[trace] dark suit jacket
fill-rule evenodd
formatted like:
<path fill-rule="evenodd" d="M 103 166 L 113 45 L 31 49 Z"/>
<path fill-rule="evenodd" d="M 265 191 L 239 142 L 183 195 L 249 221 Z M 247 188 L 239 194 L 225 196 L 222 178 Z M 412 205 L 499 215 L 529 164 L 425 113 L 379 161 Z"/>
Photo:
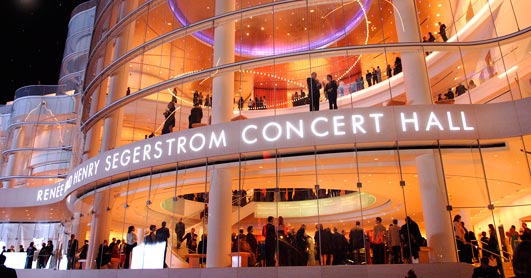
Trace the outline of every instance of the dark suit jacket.
<path fill-rule="evenodd" d="M 17 274 L 15 270 L 11 268 L 6 267 L 5 265 L 0 265 L 0 277 L 5 278 L 17 278 Z"/>
<path fill-rule="evenodd" d="M 72 243 L 70 239 L 68 242 L 68 245 L 67 256 L 75 256 L 76 252 L 77 254 L 78 246 L 78 240 L 76 239 L 74 239 Z"/>

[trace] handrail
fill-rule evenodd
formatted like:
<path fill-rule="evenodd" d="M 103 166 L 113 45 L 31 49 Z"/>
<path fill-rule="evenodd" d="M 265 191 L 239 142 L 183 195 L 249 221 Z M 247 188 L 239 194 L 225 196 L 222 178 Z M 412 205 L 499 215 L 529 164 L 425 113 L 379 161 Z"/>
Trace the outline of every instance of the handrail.
<path fill-rule="evenodd" d="M 375 49 L 396 49 L 396 51 L 403 51 L 409 49 L 425 49 L 429 47 L 431 51 L 439 49 L 460 48 L 480 46 L 484 47 L 490 44 L 497 44 L 504 41 L 512 41 L 522 36 L 531 34 L 531 26 L 519 31 L 500 37 L 469 42 L 447 42 L 441 43 L 407 42 L 391 43 L 375 45 L 354 45 L 323 49 L 315 49 L 293 53 L 281 54 L 264 57 L 260 57 L 212 67 L 207 69 L 180 75 L 172 79 L 166 80 L 139 90 L 126 97 L 121 98 L 103 108 L 92 115 L 84 122 L 80 126 L 81 131 L 85 132 L 97 122 L 118 109 L 126 105 L 151 94 L 173 86 L 178 84 L 200 79 L 211 75 L 216 72 L 220 73 L 228 71 L 233 71 L 246 68 L 258 64 L 263 66 L 276 60 L 283 60 L 316 54 L 323 54 L 345 53 L 349 51 L 356 51 L 360 53 L 365 53 L 374 52 Z M 87 87 L 86 92 L 90 89 L 97 77 Z M 106 71 L 102 71 L 100 75 L 106 74 Z M 121 57 L 126 57 L 131 54 L 132 50 L 130 53 Z M 119 58 L 118 64 L 121 63 Z"/>
<path fill-rule="evenodd" d="M 497 254 L 489 250 L 483 248 L 478 245 L 475 245 L 470 242 L 465 241 L 458 239 L 457 240 L 462 242 L 465 245 L 470 245 L 477 248 L 483 252 L 486 252 L 490 254 L 498 257 L 501 258 L 501 255 L 499 254 Z M 477 242 L 482 242 L 480 243 L 484 244 L 488 245 L 488 242 L 479 241 Z"/>

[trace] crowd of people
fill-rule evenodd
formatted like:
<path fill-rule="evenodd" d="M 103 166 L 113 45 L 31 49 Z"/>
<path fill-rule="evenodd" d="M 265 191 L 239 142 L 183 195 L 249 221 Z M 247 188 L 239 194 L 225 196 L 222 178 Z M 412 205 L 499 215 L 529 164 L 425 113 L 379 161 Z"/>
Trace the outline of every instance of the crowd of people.
<path fill-rule="evenodd" d="M 483 271 L 491 273 L 492 277 L 504 277 L 503 261 L 509 262 L 514 260 L 514 252 L 521 242 L 531 242 L 531 230 L 524 221 L 518 232 L 513 224 L 505 234 L 500 247 L 498 234 L 493 224 L 488 224 L 488 231 L 483 231 L 478 235 L 479 241 L 473 231 L 469 231 L 466 227 L 460 215 L 455 215 L 453 221 L 454 230 L 458 252 L 459 261 L 467 263 L 481 263 L 477 271 Z M 489 269 L 481 269 L 483 265 L 489 266 Z"/>
<path fill-rule="evenodd" d="M 306 225 L 302 224 L 298 230 L 288 229 L 285 225 L 283 217 L 279 216 L 276 223 L 271 215 L 267 220 L 267 224 L 262 227 L 261 235 L 255 235 L 253 225 L 247 227 L 247 235 L 242 228 L 238 234 L 232 233 L 232 252 L 246 252 L 250 254 L 248 260 L 248 266 L 293 266 L 361 264 L 369 263 L 374 264 L 388 264 L 410 263 L 414 260 L 418 260 L 420 247 L 425 241 L 421 234 L 417 224 L 409 216 L 405 220 L 405 224 L 399 226 L 396 219 L 389 225 L 389 229 L 384 228 L 381 217 L 376 217 L 376 225 L 370 230 L 364 230 L 359 222 L 348 232 L 339 230 L 335 227 L 325 227 L 321 224 L 316 224 L 313 236 L 308 233 Z"/>

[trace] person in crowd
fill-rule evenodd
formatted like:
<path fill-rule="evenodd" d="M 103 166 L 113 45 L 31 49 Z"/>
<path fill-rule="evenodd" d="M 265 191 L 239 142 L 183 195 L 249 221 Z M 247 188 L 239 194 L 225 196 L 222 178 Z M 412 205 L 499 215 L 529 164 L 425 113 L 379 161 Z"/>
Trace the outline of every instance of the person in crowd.
<path fill-rule="evenodd" d="M 376 69 L 376 74 L 378 83 L 382 81 L 382 75 L 381 70 L 379 66 L 377 66 Z"/>
<path fill-rule="evenodd" d="M 275 256 L 277 240 L 276 231 L 274 224 L 273 225 L 274 217 L 270 215 L 267 219 L 267 223 L 264 227 L 262 233 L 262 234 L 265 238 L 265 262 L 266 266 L 275 266 Z"/>
<path fill-rule="evenodd" d="M 455 91 L 457 95 L 458 96 L 463 95 L 468 89 L 462 84 L 460 82 L 458 86 L 456 86 Z"/>
<path fill-rule="evenodd" d="M 514 251 L 511 244 L 511 239 L 510 232 L 508 231 L 506 231 L 503 244 L 504 256 L 508 261 L 512 261 Z"/>
<path fill-rule="evenodd" d="M 238 101 L 238 110 L 242 111 L 241 110 L 243 109 L 244 101 L 243 97 L 241 95 Z"/>
<path fill-rule="evenodd" d="M 482 251 L 482 257 L 489 257 L 489 246 L 488 248 L 489 239 L 487 236 L 487 234 L 484 230 L 481 234 L 480 239 Z"/>
<path fill-rule="evenodd" d="M 446 42 L 448 39 L 446 32 L 447 27 L 446 26 L 444 23 L 438 22 L 439 28 L 439 33 L 443 41 Z"/>
<path fill-rule="evenodd" d="M 42 246 L 38 254 L 37 264 L 37 268 L 40 269 L 42 269 L 46 267 L 46 243 L 44 242 L 43 241 Z"/>
<path fill-rule="evenodd" d="M 460 260 L 461 262 L 472 263 L 473 252 L 472 245 L 471 245 L 469 237 L 468 238 L 469 233 L 463 221 L 460 221 L 460 224 L 464 233 L 464 240 L 463 245 L 461 251 L 462 252 Z"/>
<path fill-rule="evenodd" d="M 334 248 L 332 234 L 331 229 L 329 228 L 324 228 L 322 224 L 319 224 L 320 234 L 320 242 L 317 243 L 317 248 L 319 248 L 321 253 L 320 260 L 321 258 L 321 265 L 333 265 L 334 261 L 334 252 L 333 254 Z"/>
<path fill-rule="evenodd" d="M 197 235 L 195 232 L 195 228 L 191 228 L 190 232 L 186 233 L 187 234 L 183 237 L 183 241 L 186 240 L 186 246 L 188 250 L 189 253 L 194 252 L 192 253 L 196 253 L 197 245 Z"/>
<path fill-rule="evenodd" d="M 168 228 L 165 226 L 167 225 L 166 221 L 162 221 L 161 226 L 160 228 L 156 230 L 156 242 L 164 242 L 165 244 L 164 255 L 164 259 L 165 261 L 166 257 L 166 252 L 168 241 L 169 236 L 170 238 L 170 233 Z M 166 268 L 168 267 L 167 263 L 164 261 L 164 264 L 163 267 Z"/>
<path fill-rule="evenodd" d="M 25 252 L 24 247 L 23 245 L 19 245 L 19 251 L 17 252 Z"/>
<path fill-rule="evenodd" d="M 514 252 L 515 248 L 516 249 L 517 244 L 519 241 L 520 236 L 516 229 L 515 225 L 511 225 L 510 229 L 509 230 L 510 243 Z"/>
<path fill-rule="evenodd" d="M 67 246 L 68 246 L 67 251 L 67 269 L 74 269 L 76 264 L 76 254 L 78 250 L 78 241 L 75 237 L 75 234 L 71 234 L 70 240 L 68 241 Z"/>
<path fill-rule="evenodd" d="M 392 76 L 392 69 L 390 64 L 387 64 L 386 70 L 386 74 L 388 78 L 391 78 Z"/>
<path fill-rule="evenodd" d="M 468 231 L 468 240 L 471 245 L 472 248 L 473 262 L 479 262 L 479 244 L 475 234 L 473 231 Z"/>
<path fill-rule="evenodd" d="M 192 100 L 194 104 L 198 102 L 199 100 L 199 93 L 196 89 L 196 91 L 194 91 L 193 98 L 193 100 Z"/>
<path fill-rule="evenodd" d="M 130 87 L 127 87 L 126 94 L 126 96 L 129 96 L 130 94 Z"/>
<path fill-rule="evenodd" d="M 174 102 L 169 101 L 167 105 L 167 109 L 163 114 L 165 118 L 165 119 L 161 133 L 164 134 L 170 133 L 172 132 L 174 127 L 175 127 L 175 106 Z"/>
<path fill-rule="evenodd" d="M 132 225 L 128 227 L 128 229 L 126 241 L 126 245 L 124 249 L 125 256 L 124 265 L 121 267 L 125 269 L 130 269 L 130 265 L 133 248 L 137 246 L 138 239 L 137 235 L 135 231 L 135 227 Z"/>
<path fill-rule="evenodd" d="M 253 99 L 251 96 L 248 100 L 248 108 L 249 110 L 253 110 L 254 108 L 254 104 Z"/>
<path fill-rule="evenodd" d="M 407 278 L 417 278 L 417 276 L 414 270 L 412 269 L 411 269 L 406 273 L 408 274 L 404 277 Z"/>
<path fill-rule="evenodd" d="M 267 103 L 266 96 L 263 96 L 262 103 L 262 109 L 267 109 Z"/>
<path fill-rule="evenodd" d="M 111 244 L 110 242 L 108 247 L 109 249 L 109 253 L 110 251 L 112 256 L 112 252 L 117 243 L 116 240 L 116 238 L 112 238 L 111 240 Z"/>
<path fill-rule="evenodd" d="M 422 236 L 418 224 L 414 221 L 408 216 L 405 219 L 405 224 L 401 228 L 400 232 L 403 249 L 403 258 L 406 263 L 412 263 L 412 259 L 418 259 L 419 255 L 420 247 L 420 243 L 422 240 Z"/>
<path fill-rule="evenodd" d="M 206 107 L 210 107 L 211 105 L 211 99 L 209 94 L 207 94 L 205 99 L 204 106 Z"/>
<path fill-rule="evenodd" d="M 480 266 L 474 268 L 472 278 L 501 278 L 501 276 L 496 267 L 489 266 L 489 260 L 487 257 L 483 257 L 480 261 Z"/>
<path fill-rule="evenodd" d="M 488 224 L 489 230 L 489 239 L 488 246 L 489 252 L 490 250 L 489 256 L 495 259 L 497 264 L 497 268 L 502 276 L 504 276 L 504 274 L 501 257 L 500 254 L 500 249 L 499 247 L 497 234 L 495 228 L 493 224 Z"/>
<path fill-rule="evenodd" d="M 371 246 L 373 253 L 373 264 L 384 264 L 385 262 L 385 248 L 384 239 L 386 231 L 386 227 L 381 224 L 382 220 L 380 217 L 376 217 L 376 224 L 373 229 L 373 235 L 371 239 Z"/>
<path fill-rule="evenodd" d="M 112 268 L 119 268 L 120 263 L 120 259 L 121 249 L 122 244 L 121 240 L 117 240 L 113 246 L 112 243 L 109 246 L 109 247 L 111 254 L 111 262 Z M 112 239 L 115 240 L 115 238 Z"/>
<path fill-rule="evenodd" d="M 400 57 L 396 57 L 395 59 L 393 71 L 393 75 L 396 75 L 402 72 L 402 68 L 401 59 Z"/>
<path fill-rule="evenodd" d="M 310 111 L 319 111 L 320 93 L 320 89 L 323 87 L 317 78 L 317 74 L 316 72 L 312 72 L 310 77 L 307 78 L 307 84 L 309 92 L 309 97 Z"/>
<path fill-rule="evenodd" d="M 328 74 L 327 79 L 328 83 L 326 83 L 324 91 L 327 96 L 329 103 L 329 109 L 331 110 L 338 109 L 337 104 L 337 94 L 338 86 L 336 80 L 333 80 L 332 75 Z"/>
<path fill-rule="evenodd" d="M 177 223 L 175 225 L 175 233 L 177 236 L 177 248 L 181 248 L 181 244 L 183 240 L 185 230 L 186 230 L 185 226 L 183 222 L 183 218 L 181 217 Z"/>
<path fill-rule="evenodd" d="M 30 243 L 27 249 L 26 250 L 26 258 L 25 269 L 31 269 L 32 267 L 32 263 L 34 258 L 34 254 L 36 250 L 36 249 L 34 246 L 34 242 L 30 242 Z"/>
<path fill-rule="evenodd" d="M 202 109 L 199 104 L 200 103 L 195 103 L 193 108 L 191 109 L 189 117 L 188 116 L 189 122 L 189 128 L 192 128 L 194 123 L 201 123 L 203 115 L 203 113 Z"/>
<path fill-rule="evenodd" d="M 520 240 L 524 241 L 528 241 L 531 240 L 531 230 L 529 227 L 528 229 L 527 223 L 523 222 L 520 231 Z"/>
<path fill-rule="evenodd" d="M 367 82 L 368 86 L 368 87 L 372 86 L 372 73 L 368 70 L 366 70 L 366 73 L 365 78 Z"/>
<path fill-rule="evenodd" d="M 16 270 L 5 266 L 6 256 L 2 254 L 0 254 L 0 277 L 5 278 L 16 278 L 17 276 Z"/>
<path fill-rule="evenodd" d="M 53 259 L 54 251 L 54 246 L 52 240 L 48 240 L 47 243 L 46 247 L 45 260 L 45 265 L 48 265 L 48 261 L 51 259 Z M 53 265 L 52 263 L 51 265 Z"/>
<path fill-rule="evenodd" d="M 445 95 L 445 98 L 449 100 L 454 99 L 454 91 L 453 93 L 452 88 L 449 88 Z"/>
<path fill-rule="evenodd" d="M 338 265 L 345 264 L 346 257 L 349 247 L 348 241 L 347 240 L 343 233 L 339 232 L 337 228 L 338 227 L 333 227 L 332 231 L 333 231 L 331 238 L 333 250 L 332 251 L 333 260 L 332 264 L 334 265 Z"/>
<path fill-rule="evenodd" d="M 96 265 L 98 269 L 100 269 L 105 266 L 106 266 L 110 263 L 111 257 L 111 253 L 109 248 L 108 241 L 106 238 L 99 246 L 97 255 L 96 260 Z"/>
<path fill-rule="evenodd" d="M 245 252 L 250 254 L 248 258 L 247 265 L 250 266 L 254 266 L 256 263 L 256 258 L 254 254 L 251 249 L 250 245 L 247 243 L 245 235 L 242 237 L 239 236 L 237 240 L 235 245 L 233 246 L 231 251 L 234 252 Z"/>
<path fill-rule="evenodd" d="M 402 263 L 401 256 L 401 250 L 400 229 L 397 219 L 393 219 L 388 231 L 388 240 L 392 255 L 392 263 L 394 264 L 398 264 Z"/>
<path fill-rule="evenodd" d="M 436 40 L 435 36 L 431 33 L 433 32 L 428 32 L 428 42 L 435 42 Z"/>
<path fill-rule="evenodd" d="M 173 88 L 173 90 L 171 94 L 171 102 L 175 103 L 176 105 L 177 101 L 177 89 L 175 88 Z"/>
<path fill-rule="evenodd" d="M 87 255 L 89 246 L 89 242 L 88 240 L 84 240 L 84 244 L 81 248 L 79 254 L 79 259 L 81 260 L 85 260 L 87 259 Z M 79 268 L 82 269 L 82 265 L 81 262 Z"/>
<path fill-rule="evenodd" d="M 374 85 L 378 83 L 378 78 L 376 69 L 373 66 L 372 71 L 372 75 L 373 83 L 372 81 L 373 85 Z"/>
<path fill-rule="evenodd" d="M 144 236 L 144 243 L 149 245 L 150 244 L 155 244 L 156 242 L 156 225 L 152 225 L 154 224 L 150 225 L 148 233 Z"/>
<path fill-rule="evenodd" d="M 280 215 L 277 220 L 278 221 L 278 225 L 276 226 L 277 232 L 277 237 L 279 241 L 278 250 L 278 262 L 279 266 L 287 266 L 289 261 L 288 254 L 289 247 L 286 239 L 287 235 L 287 228 L 285 227 L 284 218 Z"/>
<path fill-rule="evenodd" d="M 197 253 L 200 254 L 206 254 L 207 252 L 207 234 L 203 234 L 201 235 L 201 239 L 199 242 L 197 246 Z M 206 258 L 199 258 L 200 264 L 205 264 L 206 262 Z"/>
<path fill-rule="evenodd" d="M 295 237 L 295 241 L 294 245 L 297 250 L 296 260 L 295 265 L 300 266 L 306 266 L 308 262 L 308 237 L 306 233 L 306 225 L 302 224 L 298 230 L 297 231 Z"/>
<path fill-rule="evenodd" d="M 466 242 L 465 235 L 466 231 L 461 223 L 461 215 L 457 214 L 455 216 L 454 214 L 454 219 L 453 224 L 456 243 L 460 262 L 466 262 L 465 248 Z"/>
<path fill-rule="evenodd" d="M 531 278 L 531 241 L 527 240 L 520 242 L 517 246 L 514 251 L 514 256 L 512 262 L 513 271 L 515 275 L 515 278 Z"/>
<path fill-rule="evenodd" d="M 365 248 L 365 235 L 363 229 L 362 230 L 360 221 L 356 221 L 356 226 L 350 230 L 349 236 L 350 244 L 350 249 L 353 255 L 353 260 L 355 264 L 361 264 L 362 261 L 360 255 L 361 257 L 361 252 L 360 252 L 362 248 Z"/>
<path fill-rule="evenodd" d="M 357 90 L 359 91 L 364 89 L 365 85 L 364 80 L 362 75 L 361 74 L 357 81 L 357 88 L 358 88 Z"/>
<path fill-rule="evenodd" d="M 247 231 L 246 240 L 250 247 L 251 252 L 253 253 L 256 258 L 258 258 L 258 243 L 256 238 L 254 234 L 253 233 L 253 227 L 252 225 L 247 227 Z"/>

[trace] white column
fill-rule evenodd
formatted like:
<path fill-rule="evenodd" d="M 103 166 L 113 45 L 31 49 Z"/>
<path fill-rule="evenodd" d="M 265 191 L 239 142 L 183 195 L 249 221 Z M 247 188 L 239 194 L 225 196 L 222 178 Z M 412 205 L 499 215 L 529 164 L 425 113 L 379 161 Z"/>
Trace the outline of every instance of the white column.
<path fill-rule="evenodd" d="M 428 245 L 433 251 L 430 252 L 430 262 L 457 262 L 455 242 L 452 227 L 452 222 L 447 208 L 446 193 L 444 189 L 444 178 L 439 154 L 433 151 L 426 154 L 418 156 L 416 160 L 417 171 L 420 190 L 422 207 L 423 211 L 426 234 Z"/>
<path fill-rule="evenodd" d="M 83 242 L 84 238 L 82 239 L 79 234 L 80 228 L 80 218 L 81 214 L 80 212 L 76 212 L 73 214 L 73 218 L 71 221 L 71 234 L 75 234 L 80 244 Z"/>
<path fill-rule="evenodd" d="M 229 122 L 233 116 L 234 82 L 234 72 L 229 72 L 225 73 L 220 73 L 214 76 L 213 81 L 213 95 L 212 124 Z M 214 55 L 213 66 L 234 63 L 235 43 L 235 25 L 234 20 L 230 22 L 227 22 L 215 27 L 214 34 Z M 216 0 L 216 15 L 220 15 L 235 10 L 235 0 Z"/>
<path fill-rule="evenodd" d="M 229 255 L 231 248 L 231 243 L 230 239 L 231 235 L 232 191 L 232 176 L 229 169 L 215 169 L 212 173 L 209 197 L 208 212 L 208 232 L 207 257 L 206 262 L 208 267 L 225 267 L 230 265 L 230 259 Z"/>
<path fill-rule="evenodd" d="M 111 221 L 111 211 L 106 209 L 112 205 L 109 203 L 110 199 L 110 192 L 105 191 L 95 192 L 94 200 L 93 211 L 90 229 L 89 249 L 87 253 L 87 262 L 85 265 L 87 269 L 91 269 L 97 255 L 99 246 L 104 240 L 109 238 L 110 229 Z M 82 243 L 80 240 L 80 247 Z"/>
<path fill-rule="evenodd" d="M 402 65 L 402 69 L 404 77 L 407 100 L 407 104 L 431 104 L 432 100 L 428 74 L 425 62 L 425 52 L 424 51 L 402 52 L 400 54 Z M 422 42 L 421 38 L 419 24 L 415 7 L 414 0 L 401 0 L 393 2 L 398 11 L 394 11 L 397 33 L 399 42 Z"/>

